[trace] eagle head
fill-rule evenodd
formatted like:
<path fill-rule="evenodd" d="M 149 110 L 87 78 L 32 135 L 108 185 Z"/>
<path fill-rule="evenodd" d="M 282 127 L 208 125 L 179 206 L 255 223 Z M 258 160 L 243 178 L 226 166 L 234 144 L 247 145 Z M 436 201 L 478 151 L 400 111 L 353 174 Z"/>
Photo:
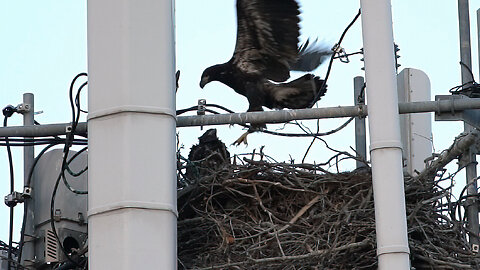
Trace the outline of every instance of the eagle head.
<path fill-rule="evenodd" d="M 203 73 L 202 74 L 200 84 L 200 88 L 202 88 L 203 89 L 205 85 L 212 81 L 212 67 L 208 67 L 210 68 L 205 69 Z"/>
<path fill-rule="evenodd" d="M 224 83 L 228 85 L 229 77 L 230 72 L 231 68 L 229 63 L 224 63 L 226 64 L 222 64 L 216 65 L 206 68 L 202 74 L 200 83 L 200 87 L 202 88 L 207 84 L 212 81 L 219 81 Z"/>

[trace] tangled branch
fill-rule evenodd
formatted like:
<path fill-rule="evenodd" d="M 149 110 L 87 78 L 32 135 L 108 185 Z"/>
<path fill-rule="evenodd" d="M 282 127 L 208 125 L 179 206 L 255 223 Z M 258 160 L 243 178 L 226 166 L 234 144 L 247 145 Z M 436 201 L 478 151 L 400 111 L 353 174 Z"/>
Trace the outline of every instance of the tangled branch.
<path fill-rule="evenodd" d="M 327 172 L 318 165 L 281 163 L 268 159 L 256 160 L 244 158 L 233 165 L 228 165 L 201 178 L 186 189 L 182 190 L 179 198 L 178 251 L 180 269 L 377 269 L 376 253 L 375 220 L 371 175 L 368 169 L 336 174 Z M 432 180 L 406 177 L 405 184 L 409 240 L 412 266 L 418 269 L 479 269 L 480 258 L 472 252 L 467 242 L 463 223 L 455 218 L 456 203 L 451 201 L 450 188 L 442 188 L 438 185 L 443 179 Z"/>

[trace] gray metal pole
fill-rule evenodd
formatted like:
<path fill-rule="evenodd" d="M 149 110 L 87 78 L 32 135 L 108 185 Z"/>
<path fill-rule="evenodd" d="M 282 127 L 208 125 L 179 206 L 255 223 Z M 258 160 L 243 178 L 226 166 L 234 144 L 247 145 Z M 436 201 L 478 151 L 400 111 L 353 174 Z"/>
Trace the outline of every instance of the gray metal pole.
<path fill-rule="evenodd" d="M 177 127 L 209 125 L 236 124 L 242 124 L 257 121 L 268 123 L 281 123 L 293 120 L 317 119 L 365 116 L 368 114 L 368 106 L 364 105 L 356 106 L 343 106 L 323 108 L 304 109 L 292 110 L 285 110 L 261 112 L 255 112 L 228 114 L 193 116 L 181 116 L 177 117 Z M 434 112 L 439 113 L 446 112 L 451 113 L 457 111 L 461 111 L 469 109 L 480 109 L 480 98 L 459 99 L 446 100 L 398 103 L 399 114 L 426 112 Z M 0 128 L 0 136 L 3 135 Z"/>
<path fill-rule="evenodd" d="M 9 126 L 11 127 L 0 128 L 0 137 L 44 137 L 51 136 L 66 135 L 71 127 L 71 123 L 63 123 L 59 124 L 52 124 L 29 126 L 23 126 L 17 127 Z M 76 131 L 77 134 L 86 134 L 87 130 L 87 125 L 86 121 L 78 124 Z"/>
<path fill-rule="evenodd" d="M 26 219 L 24 231 L 24 245 L 22 255 L 22 264 L 27 267 L 32 266 L 35 257 L 34 250 L 34 199 L 28 199 L 25 201 L 24 214 Z M 23 103 L 20 111 L 23 115 L 23 125 L 27 127 L 28 126 L 34 126 L 34 95 L 31 93 L 25 93 L 23 96 Z M 27 188 L 28 176 L 30 171 L 33 165 L 34 159 L 34 146 L 24 146 L 24 184 Z M 31 195 L 30 191 L 25 189 L 24 192 L 29 192 Z M 25 138 L 31 138 L 30 136 Z"/>
<path fill-rule="evenodd" d="M 356 147 L 355 148 L 357 157 L 367 160 L 366 133 L 366 122 L 364 117 L 356 117 L 355 122 L 355 143 Z M 361 92 L 364 86 L 364 79 L 361 75 L 354 78 L 354 105 L 365 105 L 364 98 L 359 97 L 365 95 Z M 356 164 L 357 169 L 358 168 L 367 166 L 362 162 L 357 159 Z"/>
<path fill-rule="evenodd" d="M 480 63 L 480 9 L 478 9 L 477 12 L 477 42 L 478 60 L 479 65 Z M 480 78 L 480 65 L 479 67 L 479 77 L 476 78 Z"/>
<path fill-rule="evenodd" d="M 281 123 L 293 120 L 324 119 L 329 118 L 337 118 L 361 116 L 363 117 L 368 115 L 368 106 L 364 105 L 359 105 L 355 106 L 345 106 L 305 109 L 269 111 L 211 115 L 177 116 L 177 127 L 183 127 L 213 125 L 236 124 L 243 124 L 258 121 L 269 123 Z M 444 100 L 398 103 L 399 114 L 428 112 L 443 113 L 448 113 L 457 112 L 474 109 L 480 109 L 480 98 L 458 99 L 453 98 L 448 100 Z M 61 124 L 52 124 L 31 126 L 9 127 L 0 127 L 0 137 L 40 137 L 60 135 L 65 135 L 71 125 L 70 123 L 63 123 Z M 83 122 L 78 124 L 76 131 L 79 134 L 87 135 L 87 123 Z"/>
<path fill-rule="evenodd" d="M 477 199 L 476 200 L 477 190 L 476 178 L 477 176 L 477 171 L 476 167 L 477 165 L 475 153 L 472 148 L 469 148 L 462 157 L 460 164 L 466 166 L 466 175 L 467 193 L 468 197 L 467 202 L 467 214 L 468 228 L 471 233 L 469 239 L 473 249 L 478 251 L 478 246 L 480 242 L 478 238 L 479 232 L 479 223 Z M 470 22 L 469 13 L 469 0 L 458 0 L 459 33 L 460 45 L 460 53 L 461 61 L 466 67 L 462 66 L 461 68 L 462 84 L 466 84 L 472 81 L 473 79 L 467 67 L 471 70 L 472 65 L 471 60 Z M 464 122 L 464 132 L 471 132 L 474 128 L 470 125 Z"/>
<path fill-rule="evenodd" d="M 471 58 L 471 48 L 470 29 L 469 6 L 469 0 L 458 0 L 458 5 L 459 27 L 460 49 L 461 62 L 471 69 L 472 65 Z M 471 82 L 473 79 L 470 73 L 466 68 L 462 66 L 461 70 L 462 82 L 463 83 Z"/>

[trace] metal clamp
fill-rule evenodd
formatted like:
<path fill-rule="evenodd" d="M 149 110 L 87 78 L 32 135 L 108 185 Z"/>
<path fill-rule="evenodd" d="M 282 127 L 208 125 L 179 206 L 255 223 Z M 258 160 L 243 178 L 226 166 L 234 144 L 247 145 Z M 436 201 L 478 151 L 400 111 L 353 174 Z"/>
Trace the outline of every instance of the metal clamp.
<path fill-rule="evenodd" d="M 206 99 L 200 99 L 198 100 L 197 115 L 205 115 L 206 109 Z"/>
<path fill-rule="evenodd" d="M 366 105 L 361 104 L 357 105 L 358 107 L 358 115 L 359 113 L 358 117 L 361 119 L 366 118 L 366 117 L 368 114 Z"/>
<path fill-rule="evenodd" d="M 17 106 L 16 108 L 18 113 L 22 114 L 30 112 L 31 108 L 31 104 L 23 103 L 22 103 L 18 105 Z"/>
<path fill-rule="evenodd" d="M 59 222 L 61 221 L 62 215 L 61 210 L 59 209 L 55 209 L 53 217 L 54 221 Z"/>
<path fill-rule="evenodd" d="M 23 198 L 30 198 L 32 194 L 32 188 L 27 186 L 25 188 L 24 186 L 23 195 L 22 193 Z"/>
<path fill-rule="evenodd" d="M 17 205 L 19 203 L 23 203 L 24 201 L 23 193 L 17 192 L 13 192 L 13 193 L 6 195 L 4 199 L 5 204 L 9 207 L 13 207 Z"/>
<path fill-rule="evenodd" d="M 334 54 L 337 54 L 336 58 L 337 58 L 343 63 L 349 63 L 350 61 L 347 54 L 346 53 L 345 49 L 338 44 L 335 44 L 331 50 L 332 50 Z"/>

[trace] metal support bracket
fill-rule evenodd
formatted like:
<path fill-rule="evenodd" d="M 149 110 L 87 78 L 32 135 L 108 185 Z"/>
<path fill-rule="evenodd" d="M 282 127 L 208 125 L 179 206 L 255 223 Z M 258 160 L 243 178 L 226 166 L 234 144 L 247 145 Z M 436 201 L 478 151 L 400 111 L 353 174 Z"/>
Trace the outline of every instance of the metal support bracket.
<path fill-rule="evenodd" d="M 197 115 L 205 115 L 206 109 L 206 99 L 200 99 L 198 100 Z"/>
<path fill-rule="evenodd" d="M 17 192 L 13 192 L 13 193 L 6 195 L 4 199 L 5 204 L 9 207 L 13 207 L 17 205 L 18 203 L 22 203 L 24 202 L 24 198 L 23 193 Z"/>
<path fill-rule="evenodd" d="M 435 98 L 436 101 L 445 100 L 449 100 L 452 102 L 451 111 L 448 113 L 441 113 L 437 112 L 435 115 L 435 121 L 464 121 L 478 129 L 480 129 L 480 110 L 475 109 L 471 109 L 460 111 L 455 110 L 454 104 L 455 104 L 454 100 L 465 99 L 471 99 L 464 95 L 436 95 Z"/>
<path fill-rule="evenodd" d="M 27 186 L 25 187 L 24 188 L 23 195 L 22 193 L 23 198 L 30 198 L 32 194 L 32 188 Z"/>
<path fill-rule="evenodd" d="M 16 108 L 18 113 L 22 114 L 30 112 L 31 108 L 31 104 L 23 103 L 22 103 L 18 105 L 17 106 Z"/>

